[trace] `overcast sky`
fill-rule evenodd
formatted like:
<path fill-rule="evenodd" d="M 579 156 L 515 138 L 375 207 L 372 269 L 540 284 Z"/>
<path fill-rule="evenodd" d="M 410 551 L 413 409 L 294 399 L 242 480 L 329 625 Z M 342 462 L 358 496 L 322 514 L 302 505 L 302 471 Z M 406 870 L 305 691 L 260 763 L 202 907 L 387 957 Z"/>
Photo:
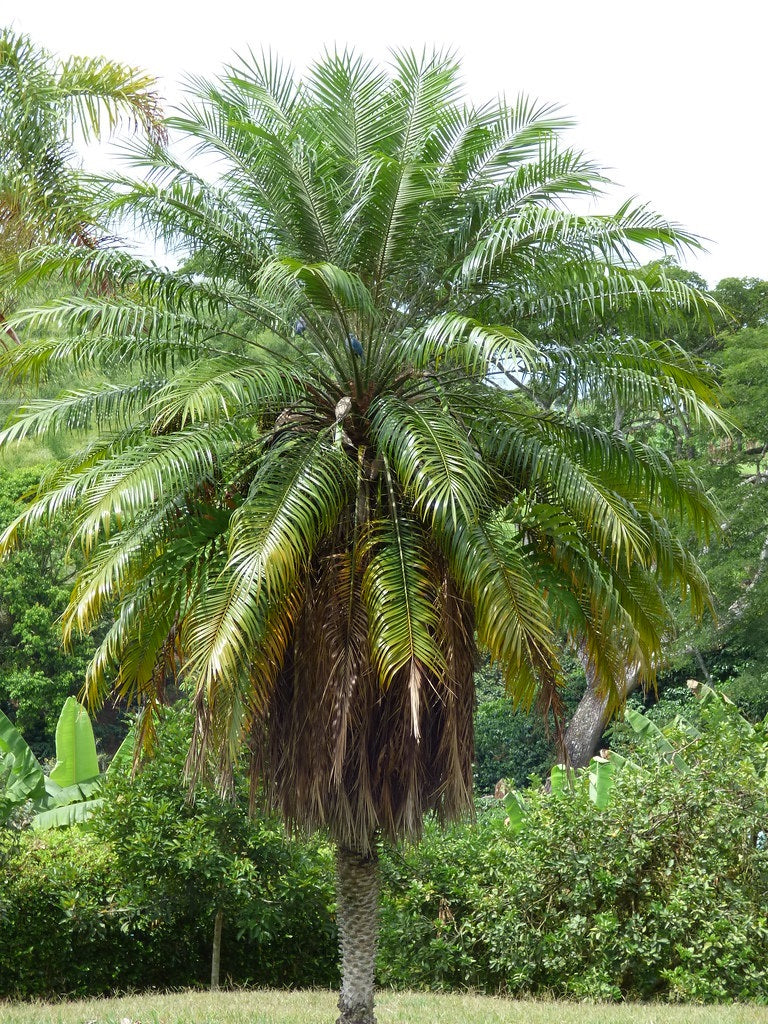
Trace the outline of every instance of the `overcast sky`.
<path fill-rule="evenodd" d="M 768 277 L 768 205 L 765 198 L 768 169 L 767 80 L 768 8 L 761 0 L 721 2 L 678 0 L 555 0 L 521 3 L 516 0 L 467 0 L 455 6 L 445 0 L 386 0 L 373 6 L 368 0 L 267 0 L 236 4 L 226 0 L 153 0 L 0 0 L 0 24 L 11 24 L 59 54 L 101 54 L 144 67 L 161 77 L 164 94 L 172 101 L 185 72 L 214 74 L 234 52 L 270 47 L 300 70 L 327 46 L 347 44 L 384 62 L 390 46 L 449 46 L 461 54 L 468 95 L 478 102 L 502 92 L 511 97 L 522 91 L 534 97 L 557 102 L 579 123 L 570 140 L 598 161 L 622 188 L 621 195 L 637 195 L 673 220 L 707 238 L 708 254 L 686 260 L 713 285 L 724 276 Z"/>

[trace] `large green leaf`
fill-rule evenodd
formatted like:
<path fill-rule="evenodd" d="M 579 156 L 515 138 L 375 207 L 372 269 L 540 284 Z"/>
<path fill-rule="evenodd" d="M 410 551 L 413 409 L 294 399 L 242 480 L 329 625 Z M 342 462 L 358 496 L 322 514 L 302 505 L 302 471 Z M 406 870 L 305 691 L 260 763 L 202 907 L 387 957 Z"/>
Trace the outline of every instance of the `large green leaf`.
<path fill-rule="evenodd" d="M 88 800 L 83 800 L 62 806 L 55 806 L 36 815 L 32 822 L 32 828 L 42 831 L 60 827 L 68 827 L 75 824 L 81 824 L 90 819 L 94 812 L 103 802 L 100 797 Z"/>
<path fill-rule="evenodd" d="M 527 807 L 523 796 L 517 790 L 513 789 L 509 791 L 504 799 L 504 806 L 507 812 L 510 830 L 515 834 L 519 833 L 523 828 L 527 814 Z"/>
<path fill-rule="evenodd" d="M 614 766 L 610 760 L 596 755 L 590 763 L 589 778 L 589 798 L 598 810 L 604 810 L 609 804 L 614 782 Z"/>
<path fill-rule="evenodd" d="M 1 710 L 0 713 L 0 778 L 5 780 L 4 788 L 0 792 L 0 818 L 5 817 L 13 807 L 21 805 L 29 799 L 36 799 L 42 796 L 44 789 L 44 778 L 42 768 L 19 731 Z"/>
<path fill-rule="evenodd" d="M 68 787 L 93 779 L 99 775 L 99 766 L 92 726 L 87 711 L 72 697 L 68 697 L 64 705 L 56 729 L 56 764 L 50 775 L 51 780 L 61 787 Z"/>
<path fill-rule="evenodd" d="M 102 775 L 85 781 L 64 787 L 59 785 L 49 777 L 45 779 L 45 790 L 46 794 L 45 809 L 55 806 L 63 806 L 91 799 L 97 796 L 101 790 L 102 784 Z"/>
<path fill-rule="evenodd" d="M 663 758 L 671 763 L 679 770 L 683 771 L 687 769 L 687 765 L 681 756 L 674 748 L 662 731 L 645 715 L 631 708 L 627 708 L 625 712 L 625 718 L 632 728 L 644 741 L 649 743 Z"/>
<path fill-rule="evenodd" d="M 107 774 L 115 772 L 116 773 L 131 767 L 133 761 L 137 737 L 137 731 L 135 725 L 130 728 L 128 733 L 115 753 L 107 769 Z"/>

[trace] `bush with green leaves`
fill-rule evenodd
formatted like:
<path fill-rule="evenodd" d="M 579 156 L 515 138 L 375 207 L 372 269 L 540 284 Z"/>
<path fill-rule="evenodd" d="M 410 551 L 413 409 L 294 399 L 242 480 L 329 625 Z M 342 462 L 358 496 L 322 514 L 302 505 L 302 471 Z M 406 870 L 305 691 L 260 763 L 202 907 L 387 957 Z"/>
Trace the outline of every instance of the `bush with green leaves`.
<path fill-rule="evenodd" d="M 745 716 L 754 722 L 764 720 L 768 715 L 768 671 L 761 670 L 762 666 L 747 664 L 742 667 L 738 674 L 726 681 L 722 686 L 722 690 L 739 708 Z"/>
<path fill-rule="evenodd" d="M 517 705 L 507 693 L 499 667 L 485 654 L 474 677 L 477 706 L 474 719 L 475 752 L 473 769 L 476 794 L 491 795 L 500 779 L 510 780 L 518 787 L 527 786 L 530 776 L 545 777 L 557 759 L 553 717 L 547 724 L 538 713 L 530 713 Z M 567 680 L 560 694 L 568 715 L 573 713 L 586 685 L 583 669 L 575 659 L 566 653 L 562 661 Z"/>
<path fill-rule="evenodd" d="M 516 786 L 524 786 L 531 774 L 545 775 L 555 759 L 553 740 L 547 734 L 541 719 L 515 708 L 511 698 L 500 697 L 478 705 L 475 717 L 475 750 L 474 773 L 476 790 L 480 794 L 492 794 L 496 785 L 501 778 L 513 780 Z"/>
<path fill-rule="evenodd" d="M 223 799 L 213 787 L 200 783 L 191 794 L 182 772 L 192 730 L 193 711 L 184 704 L 166 710 L 155 752 L 132 778 L 128 765 L 105 782 L 102 807 L 93 820 L 94 834 L 112 850 L 121 875 L 121 898 L 129 908 L 122 917 L 125 929 L 147 933 L 166 950 L 163 964 L 183 973 L 195 964 L 193 982 L 203 977 L 208 963 L 216 911 L 223 911 L 225 925 L 222 960 L 223 974 L 264 984 L 310 984 L 335 980 L 335 926 L 328 911 L 332 898 L 330 852 L 318 844 L 290 843 L 276 819 L 248 815 L 249 796 L 243 772 L 234 773 L 232 799 Z"/>
<path fill-rule="evenodd" d="M 249 817 L 241 775 L 236 776 L 235 801 L 223 800 L 208 786 L 198 785 L 193 803 L 182 775 L 191 727 L 191 711 L 183 708 L 167 710 L 156 752 L 131 780 L 129 768 L 109 773 L 102 790 L 102 805 L 85 830 L 75 826 L 60 834 L 24 832 L 5 844 L 4 884 L 0 892 L 0 998 L 71 994 L 99 994 L 117 990 L 194 986 L 209 982 L 213 919 L 218 908 L 225 911 L 221 973 L 234 983 L 279 986 L 329 985 L 338 982 L 331 851 L 319 841 L 293 842 L 274 818 Z"/>
<path fill-rule="evenodd" d="M 122 929 L 114 860 L 110 848 L 74 827 L 65 831 L 11 833 L 10 829 L 0 832 L 0 842 L 5 848 L 0 905 L 0 997 L 21 998 L 105 993 L 117 988 L 139 987 L 148 971 L 148 943 Z"/>
<path fill-rule="evenodd" d="M 648 768 L 618 773 L 609 806 L 601 811 L 588 799 L 586 772 L 574 780 L 575 789 L 556 796 L 537 791 L 528 794 L 525 826 L 515 833 L 498 809 L 483 814 L 475 827 L 429 831 L 422 845 L 386 860 L 387 891 L 379 968 L 382 984 L 435 989 L 471 988 L 517 995 L 553 994 L 569 998 L 686 1000 L 708 1002 L 750 999 L 768 1003 L 768 981 L 764 968 L 768 953 L 768 856 L 757 841 L 760 831 L 768 831 L 768 792 L 764 771 L 744 750 L 733 730 L 708 731 L 686 746 L 687 771 L 682 772 L 642 748 L 634 753 Z"/>

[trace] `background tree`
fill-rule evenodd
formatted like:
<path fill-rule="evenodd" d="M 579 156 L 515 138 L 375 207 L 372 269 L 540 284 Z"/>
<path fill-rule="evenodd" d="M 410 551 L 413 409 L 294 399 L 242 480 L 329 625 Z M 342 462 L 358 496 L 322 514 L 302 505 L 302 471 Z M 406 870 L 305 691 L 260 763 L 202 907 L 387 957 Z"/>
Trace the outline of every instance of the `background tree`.
<path fill-rule="evenodd" d="M 768 407 L 768 338 L 764 324 L 766 283 L 754 278 L 726 278 L 711 293 L 721 304 L 721 311 L 710 324 L 685 315 L 669 323 L 668 329 L 687 350 L 704 353 L 722 380 L 732 432 L 713 444 L 710 436 L 679 417 L 676 410 L 660 410 L 650 418 L 627 409 L 622 417 L 624 434 L 652 442 L 677 459 L 685 457 L 720 503 L 722 532 L 701 550 L 701 564 L 715 596 L 716 618 L 693 623 L 683 608 L 673 609 L 674 629 L 670 629 L 665 646 L 665 668 L 659 676 L 659 690 L 644 693 L 643 702 L 650 705 L 660 698 L 674 713 L 691 700 L 684 681 L 694 675 L 723 685 L 755 721 L 768 713 L 768 649 L 765 645 L 767 597 L 765 571 L 768 555 L 768 494 L 760 487 L 768 427 L 765 411 Z M 610 715 L 606 700 L 589 684 L 565 734 L 569 757 L 575 765 L 586 765 L 603 742 Z M 704 284 L 692 274 L 671 266 L 673 276 L 691 285 Z M 607 427 L 611 416 L 588 410 L 595 421 Z M 628 694 L 641 686 L 640 676 L 629 679 Z"/>
<path fill-rule="evenodd" d="M 271 58 L 229 68 L 219 82 L 196 81 L 190 101 L 169 123 L 221 172 L 215 183 L 152 144 L 137 157 L 146 179 L 116 175 L 94 187 L 107 215 L 132 217 L 181 257 L 204 260 L 195 273 L 162 269 L 114 248 L 46 247 L 24 260 L 42 276 L 62 273 L 78 287 L 97 280 L 109 287 L 26 312 L 14 324 L 59 327 L 67 336 L 30 338 L 3 358 L 4 371 L 20 379 L 63 365 L 87 372 L 87 382 L 55 400 L 30 403 L 2 435 L 5 442 L 73 427 L 101 432 L 47 476 L 36 501 L 3 535 L 6 548 L 35 523 L 71 513 L 73 542 L 87 554 L 64 619 L 67 635 L 90 628 L 113 602 L 117 615 L 91 665 L 87 693 L 97 706 L 114 672 L 120 694 L 143 700 L 142 732 L 150 738 L 159 679 L 181 664 L 197 715 L 189 771 L 199 773 L 215 750 L 225 790 L 238 743 L 248 736 L 255 772 L 290 824 L 329 830 L 337 844 L 338 914 L 343 964 L 341 1022 L 373 1021 L 378 838 L 418 837 L 425 812 L 450 820 L 471 811 L 475 631 L 522 706 L 558 713 L 563 637 L 617 700 L 628 663 L 652 679 L 667 612 L 663 587 L 676 584 L 699 611 L 709 600 L 706 582 L 667 522 L 706 532 L 714 510 L 695 477 L 654 450 L 568 416 L 574 400 L 611 392 L 625 403 L 675 404 L 697 419 L 717 422 L 715 393 L 694 359 L 674 344 L 642 340 L 679 308 L 705 307 L 699 292 L 635 261 L 636 246 L 680 250 L 696 240 L 643 207 L 622 206 L 615 215 L 578 216 L 563 209 L 569 196 L 594 192 L 603 180 L 593 165 L 559 142 L 567 123 L 554 109 L 527 102 L 466 105 L 453 59 L 395 54 L 390 74 L 349 53 L 327 55 L 301 83 Z M 531 400 L 549 387 L 564 411 Z M 117 385 L 109 374 L 135 366 L 131 382 Z"/>
<path fill-rule="evenodd" d="M 131 123 L 159 143 L 166 139 L 155 80 L 141 71 L 102 58 L 72 57 L 61 60 L 33 42 L 29 37 L 7 28 L 0 30 L 0 150 L 3 156 L 0 172 L 0 263 L 14 263 L 22 252 L 40 242 L 71 241 L 91 248 L 100 241 L 100 234 L 88 196 L 81 183 L 74 141 L 85 143 L 105 137 L 121 124 Z M 6 287 L 0 293 L 0 328 L 10 341 L 17 340 L 6 319 L 15 299 Z"/>
<path fill-rule="evenodd" d="M 60 617 L 67 604 L 77 563 L 67 563 L 66 537 L 59 531 L 41 525 L 30 534 L 24 549 L 15 552 L 0 564 L 0 709 L 11 717 L 39 758 L 52 757 L 55 725 L 66 697 L 77 694 L 82 687 L 88 665 L 96 648 L 91 638 L 78 638 L 70 650 L 65 652 L 62 646 Z M 0 470 L 0 523 L 4 528 L 23 511 L 22 496 L 34 490 L 39 483 L 41 470 L 32 468 L 12 471 Z"/>

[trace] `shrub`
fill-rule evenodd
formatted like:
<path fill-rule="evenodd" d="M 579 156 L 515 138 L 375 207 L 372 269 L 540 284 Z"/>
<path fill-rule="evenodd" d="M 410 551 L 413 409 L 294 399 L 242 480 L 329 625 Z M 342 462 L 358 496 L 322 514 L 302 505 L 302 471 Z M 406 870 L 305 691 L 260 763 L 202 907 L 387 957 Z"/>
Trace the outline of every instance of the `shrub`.
<path fill-rule="evenodd" d="M 130 963 L 142 960 L 143 948 L 121 929 L 110 850 L 75 828 L 62 832 L 36 833 L 28 831 L 16 836 L 13 848 L 8 850 L 4 866 L 4 883 L 0 892 L 0 996 L 26 998 L 42 995 L 85 994 L 105 992 L 132 984 Z M 2 837 L 8 843 L 8 831 Z"/>
<path fill-rule="evenodd" d="M 116 990 L 194 986 L 209 981 L 213 917 L 220 906 L 226 913 L 221 955 L 223 978 L 239 984 L 282 985 L 328 985 L 337 983 L 331 852 L 319 841 L 291 842 L 276 819 L 249 818 L 242 778 L 238 778 L 239 799 L 232 803 L 221 800 L 212 789 L 201 785 L 192 804 L 181 776 L 192 722 L 186 708 L 167 712 L 156 756 L 131 780 L 127 771 L 112 776 L 103 790 L 103 805 L 86 832 L 76 827 L 57 833 L 21 833 L 7 851 L 0 905 L 0 944 L 5 952 L 0 967 L 0 997 L 100 994 Z"/>
<path fill-rule="evenodd" d="M 768 717 L 768 672 L 761 672 L 756 670 L 751 666 L 745 666 L 739 674 L 728 680 L 720 689 L 733 700 L 745 716 L 754 722 L 760 721 Z"/>
<path fill-rule="evenodd" d="M 575 998 L 768 1001 L 768 979 L 763 968 L 768 956 L 768 854 L 756 848 L 756 835 L 768 822 L 768 795 L 752 764 L 735 757 L 732 736 L 711 737 L 686 753 L 691 769 L 685 773 L 655 762 L 651 770 L 621 772 L 609 808 L 599 812 L 586 797 L 587 776 L 576 779 L 574 792 L 557 796 L 531 792 L 524 827 L 515 836 L 498 808 L 482 816 L 475 828 L 429 829 L 422 845 L 386 859 L 387 891 L 379 972 L 383 984 L 437 989 L 465 988 L 519 995 L 546 993 Z"/>

